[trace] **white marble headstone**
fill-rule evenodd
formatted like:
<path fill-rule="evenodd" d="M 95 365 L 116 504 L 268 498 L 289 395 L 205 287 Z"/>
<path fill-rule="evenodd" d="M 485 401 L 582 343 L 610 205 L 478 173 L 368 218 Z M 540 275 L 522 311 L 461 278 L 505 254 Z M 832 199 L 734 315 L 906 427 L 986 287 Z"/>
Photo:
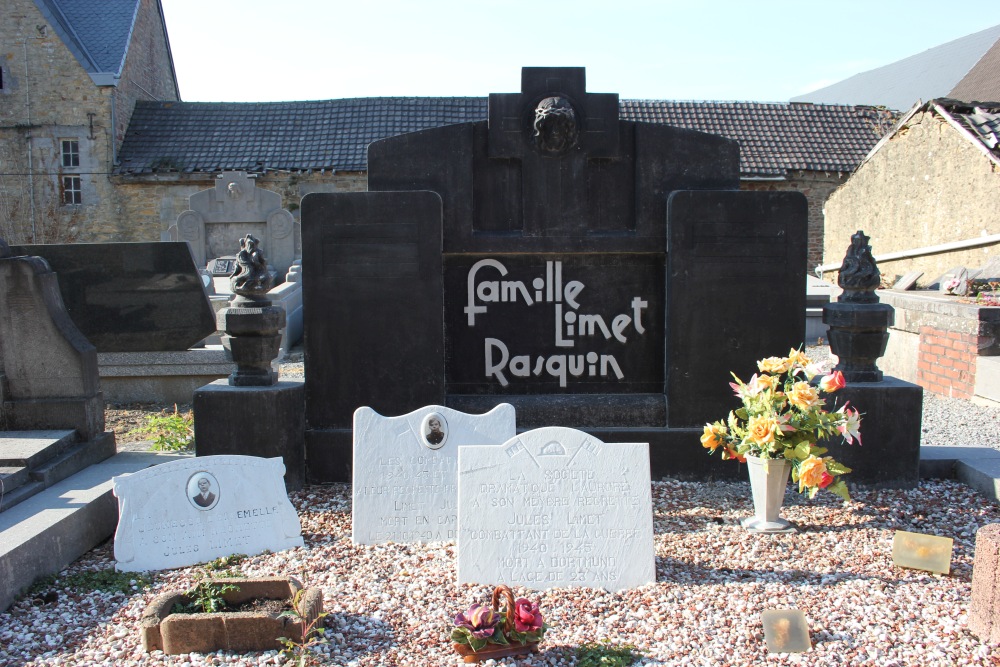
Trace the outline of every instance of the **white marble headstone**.
<path fill-rule="evenodd" d="M 617 591 L 655 582 L 655 560 L 648 444 L 606 444 L 584 432 L 569 428 L 551 427 L 527 431 L 497 447 L 461 447 L 459 457 L 458 583 L 519 585 L 539 589 L 554 587 L 588 587 Z"/>
<path fill-rule="evenodd" d="M 119 521 L 113 546 L 118 571 L 142 571 L 183 567 L 234 554 L 256 555 L 266 550 L 279 551 L 303 545 L 300 521 L 287 495 L 283 478 L 285 467 L 280 457 L 267 459 L 249 456 L 222 455 L 199 457 L 165 463 L 135 473 L 113 477 L 113 491 L 119 502 Z"/>
<path fill-rule="evenodd" d="M 486 414 L 472 415 L 441 406 L 428 406 L 402 416 L 386 418 L 366 406 L 355 410 L 353 429 L 353 485 L 352 536 L 355 543 L 372 544 L 390 541 L 408 543 L 455 539 L 457 522 L 457 450 L 462 445 L 499 445 L 515 435 L 515 410 L 510 404 L 501 404 Z"/>

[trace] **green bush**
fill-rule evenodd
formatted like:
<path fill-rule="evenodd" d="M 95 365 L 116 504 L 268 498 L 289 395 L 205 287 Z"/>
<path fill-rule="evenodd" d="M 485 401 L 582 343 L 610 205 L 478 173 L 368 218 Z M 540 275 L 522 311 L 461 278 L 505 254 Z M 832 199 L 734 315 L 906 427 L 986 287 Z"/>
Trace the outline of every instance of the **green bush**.
<path fill-rule="evenodd" d="M 190 411 L 181 415 L 175 403 L 173 414 L 168 413 L 164 410 L 158 415 L 152 415 L 148 417 L 146 425 L 129 431 L 129 435 L 134 434 L 152 436 L 152 449 L 159 451 L 186 451 L 191 449 L 194 443 L 193 415 Z"/>
<path fill-rule="evenodd" d="M 576 651 L 577 667 L 627 667 L 637 661 L 641 656 L 636 653 L 636 647 L 629 645 L 611 645 L 606 639 L 599 643 L 590 643 L 579 646 Z"/>

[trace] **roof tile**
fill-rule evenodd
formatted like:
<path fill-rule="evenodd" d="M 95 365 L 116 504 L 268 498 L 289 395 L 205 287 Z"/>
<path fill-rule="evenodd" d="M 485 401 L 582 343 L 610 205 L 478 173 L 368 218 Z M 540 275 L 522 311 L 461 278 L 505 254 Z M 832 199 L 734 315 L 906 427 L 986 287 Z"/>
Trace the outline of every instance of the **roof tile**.
<path fill-rule="evenodd" d="M 119 154 L 118 174 L 180 171 L 271 170 L 306 171 L 315 170 L 366 171 L 366 146 L 374 141 L 395 135 L 453 124 L 487 119 L 487 98 L 470 97 L 417 98 L 389 97 L 274 103 L 212 103 L 138 102 Z M 625 120 L 667 124 L 729 137 L 741 143 L 741 174 L 744 178 L 785 176 L 788 170 L 852 172 L 885 131 L 887 111 L 860 106 L 738 102 L 683 102 L 656 100 L 620 100 L 620 117 Z"/>

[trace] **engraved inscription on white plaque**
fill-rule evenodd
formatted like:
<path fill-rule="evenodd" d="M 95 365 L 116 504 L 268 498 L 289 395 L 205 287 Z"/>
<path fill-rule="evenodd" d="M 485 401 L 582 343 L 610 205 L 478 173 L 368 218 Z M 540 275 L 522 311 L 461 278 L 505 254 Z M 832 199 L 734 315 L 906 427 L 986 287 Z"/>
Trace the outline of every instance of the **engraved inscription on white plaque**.
<path fill-rule="evenodd" d="M 502 404 L 484 415 L 471 415 L 441 406 L 428 406 L 402 416 L 385 418 L 367 406 L 357 409 L 354 414 L 352 535 L 354 543 L 369 544 L 388 542 L 412 543 L 455 539 L 457 520 L 457 448 L 461 445 L 499 445 L 516 434 L 514 407 L 508 404 Z"/>
<path fill-rule="evenodd" d="M 656 581 L 648 444 L 606 444 L 584 432 L 569 428 L 551 427 L 524 432 L 498 447 L 463 447 L 459 450 L 458 583 L 468 583 L 520 585 L 536 589 L 573 586 L 621 590 Z"/>
<path fill-rule="evenodd" d="M 119 502 L 119 520 L 114 546 L 117 571 L 140 571 L 183 567 L 238 553 L 254 555 L 266 550 L 279 551 L 303 545 L 300 521 L 286 493 L 283 476 L 286 469 L 280 457 L 267 459 L 249 456 L 224 455 L 189 458 L 162 464 L 134 473 L 113 478 L 113 491 Z"/>

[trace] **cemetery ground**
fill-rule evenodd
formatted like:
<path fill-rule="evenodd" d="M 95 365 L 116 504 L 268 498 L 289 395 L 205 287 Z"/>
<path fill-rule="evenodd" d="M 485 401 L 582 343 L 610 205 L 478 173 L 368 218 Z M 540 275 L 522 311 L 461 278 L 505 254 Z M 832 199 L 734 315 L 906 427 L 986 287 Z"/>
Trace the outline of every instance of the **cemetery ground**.
<path fill-rule="evenodd" d="M 514 590 L 538 602 L 550 626 L 537 656 L 491 664 L 574 665 L 576 647 L 591 642 L 632 645 L 642 665 L 1000 665 L 1000 654 L 969 632 L 967 622 L 976 530 L 1000 519 L 1000 506 L 952 480 L 925 481 L 910 491 L 853 491 L 849 504 L 827 493 L 809 502 L 789 486 L 782 515 L 799 525 L 799 533 L 761 536 L 741 529 L 739 519 L 752 513 L 748 483 L 701 483 L 666 480 L 653 482 L 656 583 L 616 593 L 587 589 Z M 448 639 L 454 615 L 474 602 L 488 603 L 492 586 L 455 584 L 456 543 L 356 545 L 351 542 L 351 487 L 346 484 L 308 487 L 290 497 L 301 519 L 305 548 L 253 556 L 212 572 L 242 576 L 294 575 L 324 591 L 328 643 L 315 647 L 313 655 L 321 665 L 460 665 Z M 102 591 L 82 573 L 114 569 L 111 540 L 83 556 L 53 581 L 44 582 L 0 616 L 0 665 L 252 665 L 283 664 L 276 651 L 243 655 L 223 653 L 171 656 L 143 653 L 138 623 L 145 607 L 159 592 L 188 589 L 209 569 L 203 565 L 126 578 L 124 590 Z M 925 395 L 924 444 L 1000 446 L 1000 410 Z M 894 567 L 891 556 L 893 534 L 897 529 L 953 537 L 951 573 L 942 575 Z M 808 620 L 813 650 L 804 654 L 767 654 L 760 613 L 775 608 L 800 608 Z M 109 407 L 108 422 L 119 437 L 165 406 Z M 283 366 L 285 376 L 302 372 L 301 363 Z M 549 559 L 559 554 L 527 554 Z"/>

